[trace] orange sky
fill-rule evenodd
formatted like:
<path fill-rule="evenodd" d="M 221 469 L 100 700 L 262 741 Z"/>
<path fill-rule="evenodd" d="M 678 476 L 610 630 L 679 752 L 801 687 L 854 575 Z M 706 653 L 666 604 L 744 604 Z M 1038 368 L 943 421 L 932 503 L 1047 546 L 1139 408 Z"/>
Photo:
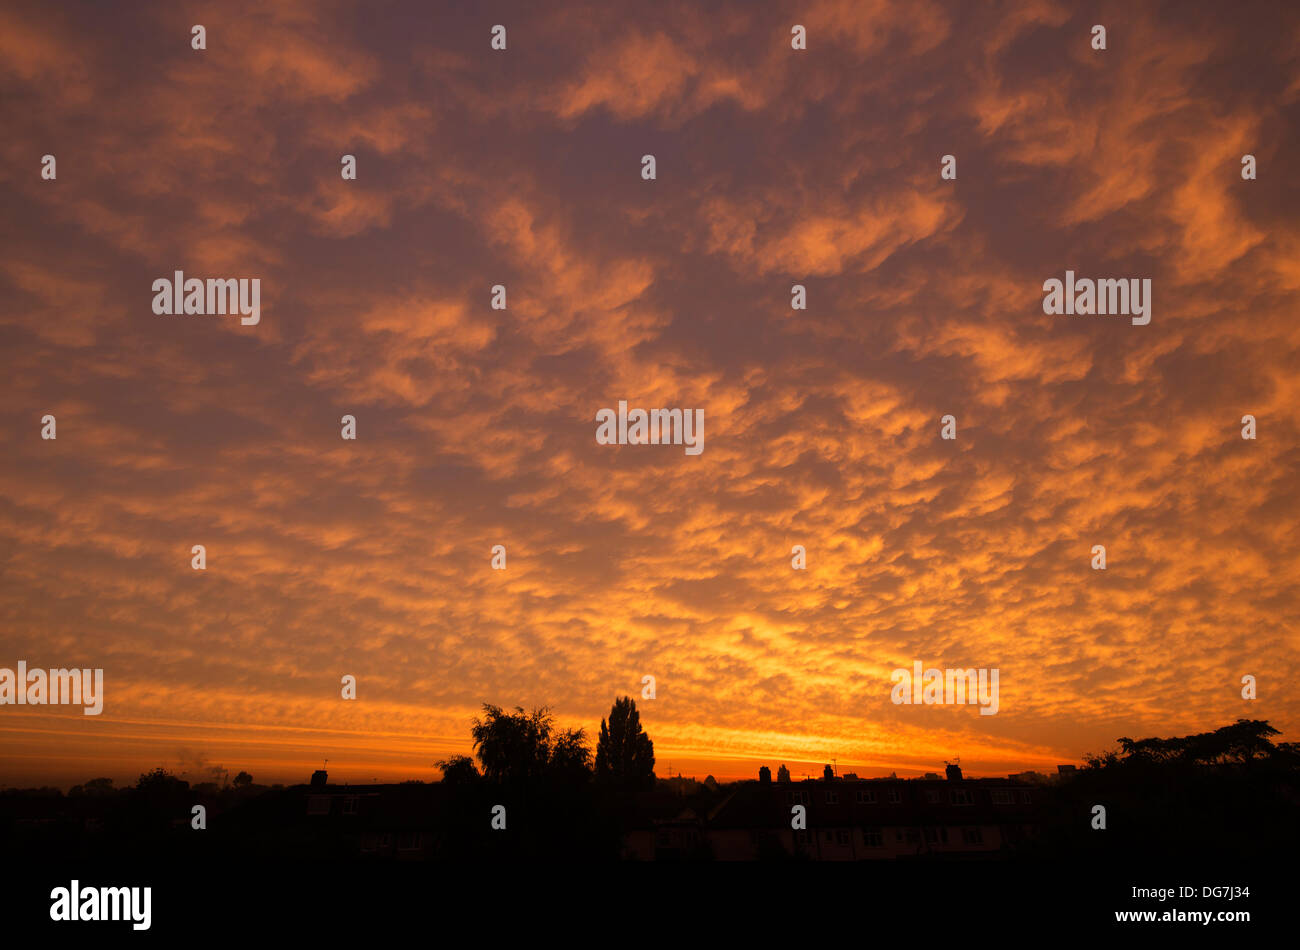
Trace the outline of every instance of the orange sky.
<path fill-rule="evenodd" d="M 477 704 L 552 705 L 561 723 L 595 730 L 614 699 L 656 676 L 658 698 L 639 703 L 662 773 L 752 777 L 760 764 L 912 776 L 958 756 L 973 775 L 1055 767 L 1128 736 L 1181 734 L 1263 717 L 1295 740 L 1297 655 L 1300 218 L 1294 152 L 1300 107 L 1300 13 L 1283 5 L 1101 3 L 1084 14 L 1050 1 L 1009 5 L 861 2 L 546 5 L 327 4 L 6 5 L 0 12 L 0 179 L 6 235 L 0 263 L 0 666 L 103 667 L 104 715 L 63 707 L 0 707 L 0 785 L 126 780 L 158 764 L 200 781 L 217 765 L 266 781 L 302 782 L 326 757 L 337 780 L 435 778 L 434 759 L 467 751 Z M 1000 668 L 1000 711 L 891 705 L 889 673 L 912 665 Z M 153 314 L 151 283 L 179 268 L 196 277 L 260 277 L 262 320 Z M 1043 280 L 1078 275 L 1153 279 L 1153 320 L 1043 315 Z M 597 445 L 595 412 L 618 403 L 704 409 L 705 448 Z M 791 284 L 807 285 L 808 310 L 790 310 Z M 1107 51 L 1089 48 L 1092 23 L 1108 26 Z M 508 51 L 488 48 L 494 23 L 507 25 Z M 190 569 L 191 545 L 207 545 L 207 572 Z M 1258 157 L 1258 181 L 1240 179 L 1242 154 Z M 1108 570 L 1089 569 L 1092 545 L 1107 545 Z M 958 180 L 940 180 L 941 155 L 957 156 Z M 340 179 L 342 154 L 357 155 L 358 180 Z M 1240 699 L 1242 675 L 1258 676 L 1259 699 Z M 339 698 L 343 674 L 359 678 L 357 701 Z M 789 48 L 793 23 L 807 26 L 808 50 Z M 358 418 L 358 440 L 339 438 L 343 413 Z M 490 570 L 492 545 L 507 546 L 508 570 Z M 957 441 L 939 439 L 943 414 L 957 416 Z M 1244 413 L 1258 417 L 1258 440 L 1239 438 Z M 39 438 L 43 414 L 57 416 L 58 440 Z M 488 307 L 496 283 L 508 286 L 508 310 Z M 193 23 L 206 25 L 207 50 L 189 48 Z M 808 570 L 791 570 L 793 544 L 807 546 Z M 40 180 L 45 153 L 57 156 L 57 181 Z M 640 180 L 645 153 L 657 156 L 657 181 Z"/>

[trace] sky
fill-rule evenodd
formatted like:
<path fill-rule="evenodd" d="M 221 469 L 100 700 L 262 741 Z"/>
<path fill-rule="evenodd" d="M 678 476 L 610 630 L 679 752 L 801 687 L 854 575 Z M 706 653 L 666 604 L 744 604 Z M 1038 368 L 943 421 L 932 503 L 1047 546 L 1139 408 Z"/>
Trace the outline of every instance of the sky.
<path fill-rule="evenodd" d="M 1300 290 L 1300 9 L 1286 4 L 804 1 L 799 3 L 7 3 L 0 10 L 0 444 L 0 666 L 103 668 L 105 708 L 0 706 L 0 785 L 73 784 L 104 774 L 122 783 L 157 765 L 197 781 L 246 769 L 260 782 L 302 782 L 327 759 L 332 781 L 433 780 L 438 759 L 470 751 L 469 724 L 482 703 L 551 707 L 560 725 L 596 731 L 617 696 L 635 696 L 662 774 L 754 778 L 760 765 L 914 777 L 959 757 L 968 775 L 1045 771 L 1138 737 L 1207 731 L 1244 717 L 1268 720 L 1294 742 L 1298 726 Z M 180 270 L 195 278 L 259 278 L 262 318 L 154 314 L 152 282 Z M 1043 313 L 1044 280 L 1079 277 L 1151 279 L 1151 320 Z M 890 672 L 913 665 L 1000 670 L 1000 707 L 893 704 Z M 704 410 L 704 447 L 598 444 L 596 412 L 627 405 Z M 807 310 L 792 310 L 792 285 L 806 287 Z M 192 545 L 206 546 L 206 570 L 192 569 Z"/>

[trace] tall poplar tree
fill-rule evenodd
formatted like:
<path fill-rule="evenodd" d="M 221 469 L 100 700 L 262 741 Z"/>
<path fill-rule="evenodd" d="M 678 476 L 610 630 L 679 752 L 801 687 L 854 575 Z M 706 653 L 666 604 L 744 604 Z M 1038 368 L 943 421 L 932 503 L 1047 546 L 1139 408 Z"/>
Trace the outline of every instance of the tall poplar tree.
<path fill-rule="evenodd" d="M 654 780 L 654 759 L 653 743 L 642 729 L 635 701 L 625 696 L 616 700 L 610 712 L 608 723 L 602 718 L 596 752 L 595 773 L 598 781 L 634 790 L 651 787 Z"/>

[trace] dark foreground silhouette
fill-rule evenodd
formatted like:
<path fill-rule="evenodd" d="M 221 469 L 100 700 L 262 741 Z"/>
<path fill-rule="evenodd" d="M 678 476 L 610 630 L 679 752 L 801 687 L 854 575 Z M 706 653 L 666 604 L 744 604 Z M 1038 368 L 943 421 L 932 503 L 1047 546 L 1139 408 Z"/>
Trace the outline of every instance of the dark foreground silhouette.
<path fill-rule="evenodd" d="M 1242 720 L 1209 733 L 1178 738 L 1120 739 L 1118 749 L 1054 776 L 965 779 L 956 764 L 927 779 L 858 779 L 851 774 L 793 781 L 782 767 L 775 782 L 765 766 L 756 780 L 726 783 L 655 777 L 653 745 L 641 728 L 634 701 L 624 697 L 602 724 L 594 758 L 582 730 L 558 731 L 545 708 L 528 713 L 487 706 L 472 728 L 475 756 L 446 760 L 441 782 L 351 786 L 331 784 L 322 770 L 308 784 L 267 788 L 242 772 L 230 785 L 188 784 L 160 768 L 146 774 L 131 788 L 117 789 L 105 778 L 71 788 L 0 791 L 0 851 L 19 862 L 132 862 L 239 867 L 290 860 L 397 865 L 406 862 L 496 863 L 514 861 L 849 861 L 881 863 L 1040 862 L 1210 861 L 1235 865 L 1291 854 L 1300 836 L 1300 751 L 1294 743 L 1273 743 L 1277 732 L 1264 721 Z M 195 806 L 202 806 L 204 829 L 196 828 Z"/>

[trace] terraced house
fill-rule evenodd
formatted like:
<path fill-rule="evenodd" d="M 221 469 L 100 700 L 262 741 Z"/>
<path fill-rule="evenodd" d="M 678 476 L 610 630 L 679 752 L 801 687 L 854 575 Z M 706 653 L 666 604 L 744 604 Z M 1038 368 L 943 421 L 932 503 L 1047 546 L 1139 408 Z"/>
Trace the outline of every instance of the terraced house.
<path fill-rule="evenodd" d="M 770 781 L 765 770 L 759 781 L 740 783 L 713 810 L 703 825 L 712 857 L 721 860 L 750 860 L 794 855 L 817 860 L 879 860 L 931 855 L 954 857 L 987 857 L 1034 836 L 1038 827 L 1037 798 L 1044 789 L 1010 778 L 964 779 L 958 766 L 949 765 L 945 779 L 858 779 L 853 775 L 835 776 L 828 767 L 822 780 Z M 791 827 L 795 805 L 805 809 L 804 828 Z"/>

